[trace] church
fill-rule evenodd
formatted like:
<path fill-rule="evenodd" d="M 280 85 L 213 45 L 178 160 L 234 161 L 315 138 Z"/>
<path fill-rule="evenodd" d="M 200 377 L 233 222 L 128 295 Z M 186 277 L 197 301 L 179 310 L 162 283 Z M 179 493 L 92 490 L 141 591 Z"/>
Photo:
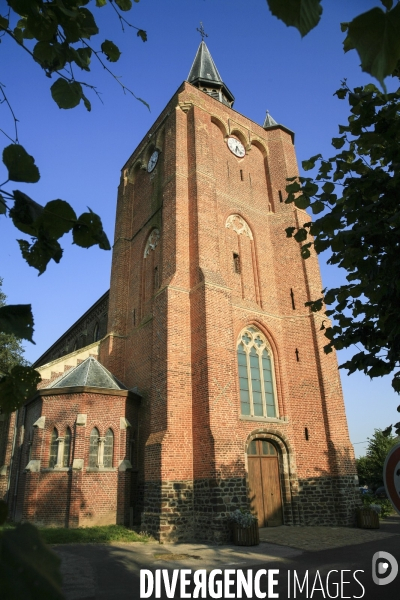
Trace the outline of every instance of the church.
<path fill-rule="evenodd" d="M 42 377 L 40 388 L 22 409 L 0 421 L 0 496 L 6 499 L 11 519 L 49 526 L 74 527 L 116 523 L 135 526 L 161 540 L 229 541 L 229 513 L 238 508 L 255 512 L 260 527 L 283 525 L 352 525 L 358 498 L 354 452 L 350 443 L 336 356 L 323 353 L 326 340 L 320 327 L 325 316 L 311 311 L 304 303 L 319 296 L 322 288 L 317 256 L 302 260 L 299 243 L 285 237 L 285 229 L 310 219 L 305 212 L 285 202 L 286 178 L 298 175 L 293 132 L 267 115 L 262 126 L 234 110 L 234 96 L 220 75 L 203 38 L 189 74 L 122 168 L 118 194 L 110 289 L 34 364 Z"/>

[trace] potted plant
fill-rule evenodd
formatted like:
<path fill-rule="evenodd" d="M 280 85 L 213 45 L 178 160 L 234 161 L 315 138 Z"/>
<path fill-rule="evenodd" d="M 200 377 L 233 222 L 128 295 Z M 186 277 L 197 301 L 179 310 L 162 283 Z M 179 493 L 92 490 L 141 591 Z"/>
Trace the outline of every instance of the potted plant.
<path fill-rule="evenodd" d="M 242 509 L 237 509 L 229 514 L 229 520 L 232 526 L 233 534 L 233 541 L 235 545 L 242 545 L 244 546 L 259 545 L 259 538 L 258 521 L 257 517 L 250 512 Z"/>

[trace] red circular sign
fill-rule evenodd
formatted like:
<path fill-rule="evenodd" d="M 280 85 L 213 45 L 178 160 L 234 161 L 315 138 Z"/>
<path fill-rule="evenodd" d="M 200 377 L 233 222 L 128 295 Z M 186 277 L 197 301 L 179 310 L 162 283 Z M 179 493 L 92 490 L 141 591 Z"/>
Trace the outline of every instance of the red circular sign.
<path fill-rule="evenodd" d="M 392 504 L 396 511 L 400 514 L 400 442 L 391 449 L 386 458 L 383 471 L 385 489 Z"/>

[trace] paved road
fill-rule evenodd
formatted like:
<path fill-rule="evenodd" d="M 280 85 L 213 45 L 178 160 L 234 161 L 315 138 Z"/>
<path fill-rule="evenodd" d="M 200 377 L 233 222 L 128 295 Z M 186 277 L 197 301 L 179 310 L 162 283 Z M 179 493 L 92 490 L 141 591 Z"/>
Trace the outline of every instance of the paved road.
<path fill-rule="evenodd" d="M 290 542 L 300 544 L 311 540 L 311 546 L 315 547 L 316 532 L 321 540 L 321 546 L 325 547 L 330 536 L 330 528 L 283 528 L 273 535 L 281 538 L 280 543 L 262 542 L 258 547 L 213 546 L 206 544 L 157 544 L 69 545 L 57 546 L 55 550 L 62 560 L 66 600 L 135 600 L 140 598 L 140 569 L 147 569 L 153 572 L 157 569 L 167 569 L 171 577 L 174 569 L 189 569 L 193 571 L 201 569 L 241 570 L 253 569 L 253 576 L 261 569 L 275 569 L 280 571 L 273 576 L 278 582 L 273 591 L 279 594 L 279 598 L 363 598 L 367 600 L 400 600 L 400 574 L 388 585 L 376 585 L 372 579 L 372 556 L 379 551 L 389 552 L 400 563 L 400 518 L 393 518 L 386 522 L 378 532 L 364 532 L 371 541 L 360 541 L 358 530 L 335 528 L 332 533 L 336 540 L 342 535 L 342 546 L 313 551 L 290 547 Z M 260 580 L 260 590 L 270 596 L 268 589 L 268 577 L 263 575 Z M 177 591 L 173 597 L 181 598 L 178 579 Z M 167 598 L 162 584 L 160 598 Z M 192 587 L 188 586 L 187 592 L 191 593 Z M 257 597 L 253 588 L 252 598 Z M 293 542 L 294 530 L 297 539 Z M 230 591 L 237 589 L 234 584 Z M 156 597 L 154 592 L 149 598 Z"/>

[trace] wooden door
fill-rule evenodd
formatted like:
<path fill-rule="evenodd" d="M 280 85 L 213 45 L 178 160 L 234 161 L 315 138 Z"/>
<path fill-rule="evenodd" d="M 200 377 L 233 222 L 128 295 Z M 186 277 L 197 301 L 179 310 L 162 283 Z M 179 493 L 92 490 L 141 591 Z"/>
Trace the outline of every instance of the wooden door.
<path fill-rule="evenodd" d="M 252 511 L 257 514 L 259 527 L 282 525 L 283 521 L 278 457 L 277 452 L 273 444 L 266 440 L 253 440 L 250 444 L 248 451 L 248 465 L 250 497 Z"/>

